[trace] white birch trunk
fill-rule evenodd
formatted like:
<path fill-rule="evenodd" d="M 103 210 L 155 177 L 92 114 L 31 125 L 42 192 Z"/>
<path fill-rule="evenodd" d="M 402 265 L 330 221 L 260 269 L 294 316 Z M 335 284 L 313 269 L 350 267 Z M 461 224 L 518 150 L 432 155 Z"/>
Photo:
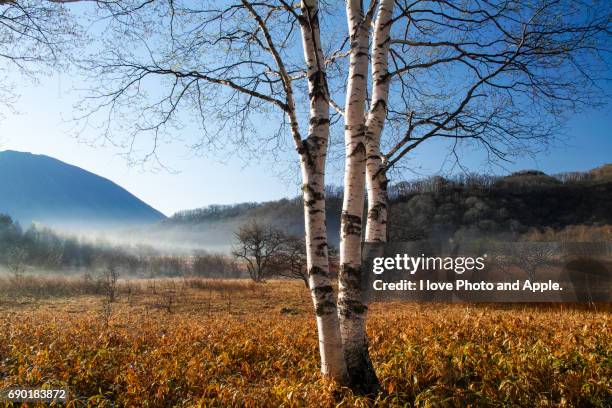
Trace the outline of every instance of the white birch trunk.
<path fill-rule="evenodd" d="M 372 47 L 372 72 L 373 82 L 372 101 L 366 124 L 366 174 L 368 198 L 368 212 L 365 238 L 365 242 L 387 242 L 387 207 L 388 203 L 386 170 L 384 161 L 380 150 L 381 136 L 386 118 L 390 81 L 390 76 L 388 70 L 388 62 L 390 39 L 391 20 L 393 11 L 394 0 L 382 0 L 376 22 Z"/>
<path fill-rule="evenodd" d="M 310 122 L 308 136 L 299 149 L 303 182 L 303 191 L 305 222 L 307 263 L 310 288 L 316 315 L 322 373 L 344 385 L 348 379 L 339 326 L 338 314 L 329 272 L 327 233 L 325 218 L 325 165 L 329 134 L 329 102 L 326 89 L 326 82 L 320 38 L 318 18 L 318 4 L 316 0 L 303 0 L 301 7 L 305 20 L 301 21 L 301 28 L 305 58 L 308 69 L 308 80 L 310 100 Z"/>
<path fill-rule="evenodd" d="M 350 40 L 350 61 L 345 108 L 345 147 L 346 151 L 344 183 L 344 195 L 341 225 L 340 259 L 338 309 L 346 363 L 351 387 L 359 391 L 370 391 L 373 385 L 377 388 L 378 382 L 369 357 L 365 323 L 367 308 L 362 299 L 361 239 L 365 189 L 365 167 L 366 161 L 365 138 L 365 106 L 367 87 L 369 40 L 369 23 L 365 18 L 361 0 L 347 0 L 347 16 Z"/>

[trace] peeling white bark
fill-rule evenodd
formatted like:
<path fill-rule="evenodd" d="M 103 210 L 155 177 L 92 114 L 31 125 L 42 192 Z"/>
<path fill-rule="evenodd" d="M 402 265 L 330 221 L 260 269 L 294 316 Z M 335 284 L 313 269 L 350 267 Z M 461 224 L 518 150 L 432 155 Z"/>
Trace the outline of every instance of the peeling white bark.
<path fill-rule="evenodd" d="M 364 204 L 366 151 L 365 146 L 365 106 L 367 91 L 368 57 L 369 51 L 369 22 L 364 14 L 361 0 L 348 0 L 346 9 L 350 40 L 350 61 L 345 108 L 345 146 L 346 152 L 344 182 L 344 195 L 341 228 L 338 310 L 340 318 L 340 325 L 346 362 L 351 385 L 369 384 L 377 381 L 369 358 L 365 328 L 365 319 L 367 307 L 363 302 L 361 284 L 362 278 L 361 253 L 362 220 Z"/>
<path fill-rule="evenodd" d="M 314 0 L 304 0 L 301 4 L 303 19 L 301 26 L 304 54 L 308 70 L 308 82 L 310 98 L 310 122 L 308 136 L 298 149 L 301 159 L 306 238 L 307 263 L 310 288 L 316 315 L 322 373 L 345 385 L 348 378 L 344 357 L 342 339 L 340 333 L 337 307 L 334 297 L 334 292 L 329 274 L 329 265 L 327 235 L 325 219 L 325 165 L 329 134 L 329 99 L 327 95 L 323 55 L 321 47 L 318 17 L 318 2 Z"/>
<path fill-rule="evenodd" d="M 373 82 L 372 101 L 366 124 L 366 174 L 368 198 L 368 212 L 365 238 L 365 242 L 387 242 L 387 181 L 385 163 L 380 150 L 381 136 L 386 118 L 390 83 L 390 76 L 388 70 L 388 64 L 391 22 L 394 0 L 382 0 L 375 24 L 372 48 L 372 72 Z"/>

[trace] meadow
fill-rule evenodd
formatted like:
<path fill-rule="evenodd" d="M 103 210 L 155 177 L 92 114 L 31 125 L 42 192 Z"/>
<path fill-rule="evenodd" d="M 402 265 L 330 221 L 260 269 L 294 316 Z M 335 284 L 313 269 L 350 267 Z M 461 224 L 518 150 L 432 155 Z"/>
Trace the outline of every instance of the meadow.
<path fill-rule="evenodd" d="M 67 406 L 184 407 L 320 407 L 469 406 L 604 407 L 612 405 L 612 357 L 611 306 L 556 304 L 524 305 L 415 303 L 376 303 L 372 305 L 368 326 L 372 358 L 383 389 L 373 398 L 360 397 L 320 376 L 315 326 L 310 295 L 301 281 L 275 280 L 257 284 L 241 280 L 170 279 L 119 281 L 115 301 L 110 303 L 95 282 L 78 278 L 0 277 L 0 389 L 12 386 L 69 386 L 72 398 Z M 0 406 L 18 406 L 4 401 Z"/>

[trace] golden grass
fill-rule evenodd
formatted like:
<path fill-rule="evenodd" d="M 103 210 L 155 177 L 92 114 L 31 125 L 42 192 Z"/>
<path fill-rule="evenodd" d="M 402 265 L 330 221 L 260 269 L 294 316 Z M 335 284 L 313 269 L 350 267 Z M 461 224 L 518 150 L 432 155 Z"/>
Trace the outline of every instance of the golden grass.
<path fill-rule="evenodd" d="M 612 337 L 610 329 L 610 307 L 605 305 L 596 310 L 565 305 L 533 306 L 390 303 L 372 305 L 368 328 L 373 361 L 384 390 L 375 400 L 357 396 L 319 377 L 317 341 L 309 294 L 301 282 L 276 281 L 256 285 L 241 281 L 217 281 L 159 280 L 122 283 L 118 302 L 112 305 L 110 314 L 102 312 L 103 297 L 87 295 L 50 299 L 0 299 L 0 388 L 18 384 L 23 386 L 66 385 L 76 394 L 69 406 L 169 407 L 174 406 L 298 407 L 407 406 L 610 406 L 612 399 Z"/>
<path fill-rule="evenodd" d="M 541 230 L 533 229 L 521 237 L 522 240 L 536 242 L 603 242 L 608 243 L 612 242 L 612 225 L 593 226 L 589 225 L 568 225 L 562 229 L 556 230 L 552 228 L 548 227 Z"/>

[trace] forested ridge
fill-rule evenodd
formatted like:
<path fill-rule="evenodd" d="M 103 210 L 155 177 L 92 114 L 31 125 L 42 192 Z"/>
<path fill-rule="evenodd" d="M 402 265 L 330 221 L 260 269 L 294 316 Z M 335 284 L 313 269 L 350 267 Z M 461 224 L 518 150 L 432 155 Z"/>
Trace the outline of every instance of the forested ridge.
<path fill-rule="evenodd" d="M 504 177 L 473 175 L 451 178 L 433 177 L 412 182 L 401 182 L 390 187 L 389 238 L 393 241 L 406 241 L 426 239 L 452 239 L 466 240 L 489 236 L 499 239 L 516 240 L 531 232 L 548 230 L 559 231 L 569 227 L 599 227 L 612 225 L 612 166 L 608 165 L 588 172 L 549 176 L 539 171 L 523 171 Z M 16 270 L 31 267 L 48 270 L 64 271 L 103 268 L 114 265 L 131 275 L 148 276 L 166 276 L 189 275 L 238 277 L 242 273 L 227 257 L 215 252 L 208 244 L 212 239 L 228 248 L 234 243 L 235 233 L 242 224 L 253 219 L 274 225 L 290 234 L 301 234 L 303 230 L 303 208 L 301 199 L 296 198 L 260 203 L 244 203 L 233 205 L 218 205 L 180 212 L 151 228 L 161 243 L 166 236 L 168 241 L 183 237 L 191 242 L 195 249 L 190 253 L 173 254 L 150 245 L 124 245 L 60 234 L 41 225 L 34 224 L 25 229 L 8 215 L 0 215 L 0 267 Z M 339 235 L 339 217 L 342 205 L 342 191 L 337 188 L 327 187 L 327 220 L 332 244 L 337 246 Z M 149 231 L 136 232 L 145 236 Z"/>
<path fill-rule="evenodd" d="M 410 182 L 401 182 L 390 186 L 389 235 L 391 240 L 412 240 L 448 237 L 467 238 L 480 234 L 494 234 L 511 240 L 533 228 L 540 229 L 547 228 L 560 229 L 573 225 L 587 225 L 598 226 L 612 224 L 612 165 L 608 164 L 587 172 L 564 173 L 550 176 L 542 172 L 528 170 L 501 177 L 474 174 L 448 178 L 437 176 Z M 159 225 L 172 228 L 204 229 L 223 224 L 234 224 L 253 218 L 266 221 L 296 233 L 303 232 L 303 207 L 299 198 L 259 203 L 244 203 L 233 205 L 216 205 L 177 213 Z M 342 189 L 329 187 L 327 191 L 327 220 L 331 243 L 337 244 L 339 235 L 339 217 L 342 205 Z"/>

